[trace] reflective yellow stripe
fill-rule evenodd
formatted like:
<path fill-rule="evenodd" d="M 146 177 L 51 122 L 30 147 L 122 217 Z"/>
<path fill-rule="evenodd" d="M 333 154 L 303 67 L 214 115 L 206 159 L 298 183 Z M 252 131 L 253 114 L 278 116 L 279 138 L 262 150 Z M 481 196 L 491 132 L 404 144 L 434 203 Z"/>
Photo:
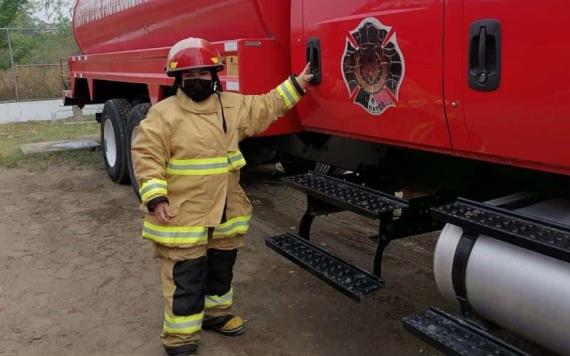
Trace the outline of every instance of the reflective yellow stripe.
<path fill-rule="evenodd" d="M 203 244 L 207 243 L 207 228 L 202 226 L 163 226 L 155 225 L 145 221 L 143 227 L 143 237 L 151 240 L 163 245 L 197 244 Z"/>
<path fill-rule="evenodd" d="M 174 175 L 211 175 L 227 173 L 229 169 L 228 166 L 228 157 L 215 157 L 213 158 L 180 160 L 176 159 L 171 160 L 167 169 L 167 173 Z"/>
<path fill-rule="evenodd" d="M 171 160 L 167 168 L 167 173 L 174 175 L 190 175 L 194 176 L 203 175 L 211 175 L 227 173 L 230 170 L 235 170 L 247 165 L 242 153 L 238 150 L 228 152 L 227 157 L 219 157 L 200 159 L 188 159 L 184 160 L 176 159 Z"/>
<path fill-rule="evenodd" d="M 167 183 L 165 180 L 157 179 L 151 179 L 144 182 L 140 188 L 139 193 L 143 202 L 146 202 L 158 196 L 167 196 Z"/>
<path fill-rule="evenodd" d="M 288 79 L 285 81 L 276 88 L 277 91 L 281 97 L 287 109 L 291 109 L 293 106 L 299 102 L 301 98 L 299 94 L 294 87 L 290 79 Z"/>
<path fill-rule="evenodd" d="M 170 334 L 191 334 L 197 332 L 201 330 L 204 314 L 202 311 L 201 313 L 188 316 L 177 316 L 167 313 L 164 314 L 163 332 Z"/>
<path fill-rule="evenodd" d="M 208 309 L 216 307 L 227 307 L 232 305 L 233 301 L 233 288 L 230 288 L 229 292 L 221 296 L 214 296 L 206 295 L 205 298 L 205 308 Z"/>
<path fill-rule="evenodd" d="M 236 170 L 246 165 L 246 162 L 242 154 L 239 150 L 235 150 L 237 151 L 232 151 L 228 152 L 228 159 L 230 167 L 229 169 L 232 170 Z"/>
<path fill-rule="evenodd" d="M 276 89 L 279 94 L 281 97 L 287 109 L 291 109 L 293 106 L 293 105 L 290 99 L 285 92 L 283 88 L 285 86 L 281 85 L 276 88 Z"/>
<path fill-rule="evenodd" d="M 284 83 L 290 94 L 293 96 L 294 100 L 294 104 L 298 103 L 300 101 L 301 97 L 297 91 L 294 87 L 294 86 L 290 79 L 284 82 Z"/>
<path fill-rule="evenodd" d="M 253 216 L 249 215 L 250 216 L 240 216 L 229 219 L 225 222 L 219 225 L 214 229 L 213 236 L 215 238 L 223 238 L 232 237 L 238 234 L 245 234 L 249 230 L 251 218 Z"/>

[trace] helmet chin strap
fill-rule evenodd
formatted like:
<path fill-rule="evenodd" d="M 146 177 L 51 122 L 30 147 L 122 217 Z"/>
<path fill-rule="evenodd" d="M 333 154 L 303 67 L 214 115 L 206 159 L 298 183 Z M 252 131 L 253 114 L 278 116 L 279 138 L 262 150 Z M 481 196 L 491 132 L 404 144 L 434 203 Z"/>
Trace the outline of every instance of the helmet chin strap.
<path fill-rule="evenodd" d="M 172 96 L 177 94 L 176 93 L 178 89 L 182 83 L 181 74 L 176 74 L 175 77 L 175 79 L 173 83 L 168 92 L 168 96 Z"/>
<path fill-rule="evenodd" d="M 222 119 L 222 121 L 224 133 L 227 133 L 227 125 L 225 116 L 224 112 L 224 108 L 222 102 L 220 93 L 223 89 L 221 83 L 221 82 L 216 72 L 212 71 L 213 88 L 214 92 L 217 96 L 221 107 Z"/>
<path fill-rule="evenodd" d="M 217 91 L 215 91 L 216 96 L 217 95 L 221 108 L 222 117 L 222 121 L 224 133 L 227 133 L 227 125 L 225 116 L 224 112 L 224 108 L 222 102 L 220 93 Z M 214 87 L 216 87 L 216 84 L 214 84 Z"/>
<path fill-rule="evenodd" d="M 219 78 L 217 72 L 213 71 L 212 72 L 212 80 L 214 84 L 213 90 L 215 91 L 213 92 L 219 92 L 223 91 L 223 90 L 220 79 Z"/>

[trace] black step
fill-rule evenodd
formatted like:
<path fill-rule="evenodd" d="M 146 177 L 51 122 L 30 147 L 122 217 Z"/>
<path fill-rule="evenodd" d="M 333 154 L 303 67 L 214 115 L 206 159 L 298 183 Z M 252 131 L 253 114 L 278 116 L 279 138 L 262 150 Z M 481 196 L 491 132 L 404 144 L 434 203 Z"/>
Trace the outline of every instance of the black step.
<path fill-rule="evenodd" d="M 377 218 L 382 213 L 408 207 L 407 201 L 385 193 L 336 178 L 329 176 L 313 172 L 282 178 L 284 182 L 291 186 L 328 203 L 359 214 L 373 218 Z"/>
<path fill-rule="evenodd" d="M 459 226 L 465 229 L 483 234 L 551 257 L 570 262 L 570 226 L 560 224 L 532 216 L 482 203 L 460 198 L 456 202 L 432 209 L 432 214 L 436 219 Z"/>
<path fill-rule="evenodd" d="M 528 354 L 459 318 L 450 315 L 436 308 L 432 307 L 423 313 L 403 318 L 402 321 L 406 329 L 418 337 L 422 339 L 447 355 L 499 356 L 528 355 Z"/>
<path fill-rule="evenodd" d="M 265 242 L 268 247 L 312 273 L 354 300 L 359 301 L 362 297 L 372 293 L 380 288 L 384 285 L 383 281 L 379 278 L 369 273 L 342 260 L 328 252 L 306 240 L 293 234 L 287 233 L 287 234 L 266 238 Z"/>

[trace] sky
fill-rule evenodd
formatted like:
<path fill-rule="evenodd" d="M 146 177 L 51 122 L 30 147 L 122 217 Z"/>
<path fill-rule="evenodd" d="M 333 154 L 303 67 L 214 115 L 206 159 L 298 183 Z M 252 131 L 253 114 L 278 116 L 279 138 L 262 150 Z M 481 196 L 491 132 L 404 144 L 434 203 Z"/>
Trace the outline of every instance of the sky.
<path fill-rule="evenodd" d="M 42 8 L 33 12 L 33 16 L 38 19 L 44 22 L 48 23 L 52 22 L 53 19 L 57 17 L 58 12 L 67 17 L 70 18 L 71 16 L 73 4 L 75 0 L 58 0 L 62 4 L 56 8 L 50 8 L 48 11 L 44 10 L 42 6 L 39 6 Z M 48 0 L 33 0 L 31 1 L 40 4 L 47 2 L 52 4 L 56 2 Z"/>

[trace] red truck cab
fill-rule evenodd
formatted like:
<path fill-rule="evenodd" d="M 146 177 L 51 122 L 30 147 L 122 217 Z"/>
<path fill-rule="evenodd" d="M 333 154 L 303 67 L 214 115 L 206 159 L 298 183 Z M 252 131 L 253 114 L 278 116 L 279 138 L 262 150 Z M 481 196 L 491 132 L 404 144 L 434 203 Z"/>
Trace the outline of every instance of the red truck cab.
<path fill-rule="evenodd" d="M 564 25 L 570 6 L 566 1 L 547 1 L 538 8 L 535 3 L 515 1 L 490 2 L 480 1 L 443 1 L 429 0 L 407 1 L 328 1 L 325 7 L 320 0 L 292 1 L 292 24 L 291 43 L 293 68 L 299 68 L 306 59 L 306 49 L 310 39 L 319 40 L 322 82 L 310 89 L 309 99 L 299 105 L 301 123 L 305 129 L 394 145 L 450 154 L 565 174 L 570 173 L 570 156 L 566 153 L 567 137 L 570 132 L 570 72 L 566 69 L 570 61 L 570 39 Z M 347 59 L 358 45 L 356 56 L 362 56 L 361 61 L 376 61 L 376 81 L 384 82 L 384 87 L 389 88 L 389 78 L 383 77 L 381 62 L 386 62 L 386 68 L 397 68 L 398 90 L 378 90 L 361 78 L 356 89 L 349 85 L 350 65 Z M 365 108 L 370 96 L 362 95 L 368 88 L 385 107 L 379 111 Z M 384 48 L 382 53 L 370 48 L 375 46 Z M 384 57 L 379 60 L 370 58 L 379 55 Z M 396 62 L 390 51 L 397 53 Z"/>

